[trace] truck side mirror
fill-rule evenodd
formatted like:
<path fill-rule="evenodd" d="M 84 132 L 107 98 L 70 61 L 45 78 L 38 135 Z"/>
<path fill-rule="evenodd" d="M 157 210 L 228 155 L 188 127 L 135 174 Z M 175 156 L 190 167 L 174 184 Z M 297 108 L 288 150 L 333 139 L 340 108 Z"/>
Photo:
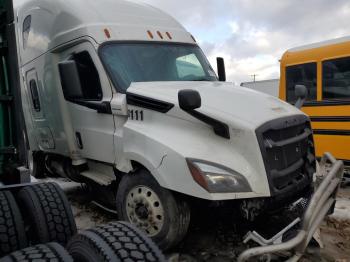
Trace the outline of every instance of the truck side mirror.
<path fill-rule="evenodd" d="M 295 95 L 298 100 L 297 101 L 295 105 L 298 109 L 301 109 L 307 98 L 308 92 L 307 88 L 303 85 L 296 85 L 295 88 Z"/>
<path fill-rule="evenodd" d="M 75 61 L 65 61 L 58 64 L 61 81 L 63 91 L 65 99 L 69 101 L 73 101 L 78 100 L 83 98 L 83 93 L 77 66 Z"/>
<path fill-rule="evenodd" d="M 218 57 L 217 60 L 217 67 L 219 79 L 219 81 L 225 82 L 226 80 L 226 74 L 224 58 Z"/>
<path fill-rule="evenodd" d="M 198 91 L 194 90 L 180 90 L 178 94 L 179 104 L 180 108 L 185 111 L 192 111 L 201 107 L 201 97 Z"/>

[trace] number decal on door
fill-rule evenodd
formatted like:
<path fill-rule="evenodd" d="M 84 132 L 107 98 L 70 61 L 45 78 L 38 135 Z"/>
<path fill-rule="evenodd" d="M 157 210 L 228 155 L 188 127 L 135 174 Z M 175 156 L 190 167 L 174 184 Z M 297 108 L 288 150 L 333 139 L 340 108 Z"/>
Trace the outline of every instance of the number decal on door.
<path fill-rule="evenodd" d="M 144 121 L 144 114 L 143 110 L 128 110 L 129 119 L 131 120 L 140 121 Z"/>

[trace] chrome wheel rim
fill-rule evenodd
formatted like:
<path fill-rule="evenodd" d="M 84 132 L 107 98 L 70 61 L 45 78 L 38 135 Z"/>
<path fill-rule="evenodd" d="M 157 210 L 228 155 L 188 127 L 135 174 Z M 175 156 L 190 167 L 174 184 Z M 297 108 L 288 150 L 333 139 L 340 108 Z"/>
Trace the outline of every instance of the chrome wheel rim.
<path fill-rule="evenodd" d="M 132 189 L 128 194 L 126 200 L 126 210 L 129 221 L 145 232 L 148 236 L 152 237 L 158 234 L 162 230 L 164 223 L 164 209 L 160 200 L 157 194 L 151 189 L 145 186 L 137 186 Z"/>

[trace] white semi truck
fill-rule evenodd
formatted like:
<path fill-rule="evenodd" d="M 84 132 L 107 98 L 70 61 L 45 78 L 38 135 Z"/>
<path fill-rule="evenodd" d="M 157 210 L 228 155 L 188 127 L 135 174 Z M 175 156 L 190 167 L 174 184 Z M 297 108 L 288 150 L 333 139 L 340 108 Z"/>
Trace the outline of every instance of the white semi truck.
<path fill-rule="evenodd" d="M 15 18 L 23 106 L 30 145 L 29 155 L 32 174 L 37 177 L 45 171 L 64 175 L 75 181 L 87 183 L 96 192 L 95 196 L 116 206 L 119 218 L 134 224 L 142 229 L 165 250 L 173 247 L 183 239 L 188 229 L 193 199 L 219 203 L 234 203 L 245 218 L 252 220 L 266 210 L 286 206 L 302 197 L 310 195 L 316 166 L 312 132 L 309 118 L 296 108 L 273 97 L 225 83 L 225 70 L 223 60 L 218 58 L 218 78 L 193 36 L 180 24 L 170 16 L 153 7 L 131 1 L 107 0 L 29 0 L 15 7 Z"/>

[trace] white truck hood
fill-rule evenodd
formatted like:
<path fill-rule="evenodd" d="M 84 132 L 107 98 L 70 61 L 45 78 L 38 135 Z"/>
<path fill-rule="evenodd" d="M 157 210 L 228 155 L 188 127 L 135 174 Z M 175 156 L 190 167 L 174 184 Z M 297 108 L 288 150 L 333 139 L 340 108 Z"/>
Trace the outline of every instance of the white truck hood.
<path fill-rule="evenodd" d="M 269 121 L 278 118 L 294 115 L 303 114 L 300 110 L 274 97 L 246 88 L 235 86 L 231 83 L 215 82 L 142 82 L 138 83 L 133 83 L 128 90 L 128 93 L 136 94 L 155 99 L 171 103 L 178 107 L 178 91 L 186 89 L 196 90 L 200 93 L 202 100 L 202 106 L 199 111 L 212 117 L 230 124 L 231 120 L 239 120 L 251 125 L 254 129 Z M 186 117 L 186 114 L 177 114 L 177 117 Z"/>

